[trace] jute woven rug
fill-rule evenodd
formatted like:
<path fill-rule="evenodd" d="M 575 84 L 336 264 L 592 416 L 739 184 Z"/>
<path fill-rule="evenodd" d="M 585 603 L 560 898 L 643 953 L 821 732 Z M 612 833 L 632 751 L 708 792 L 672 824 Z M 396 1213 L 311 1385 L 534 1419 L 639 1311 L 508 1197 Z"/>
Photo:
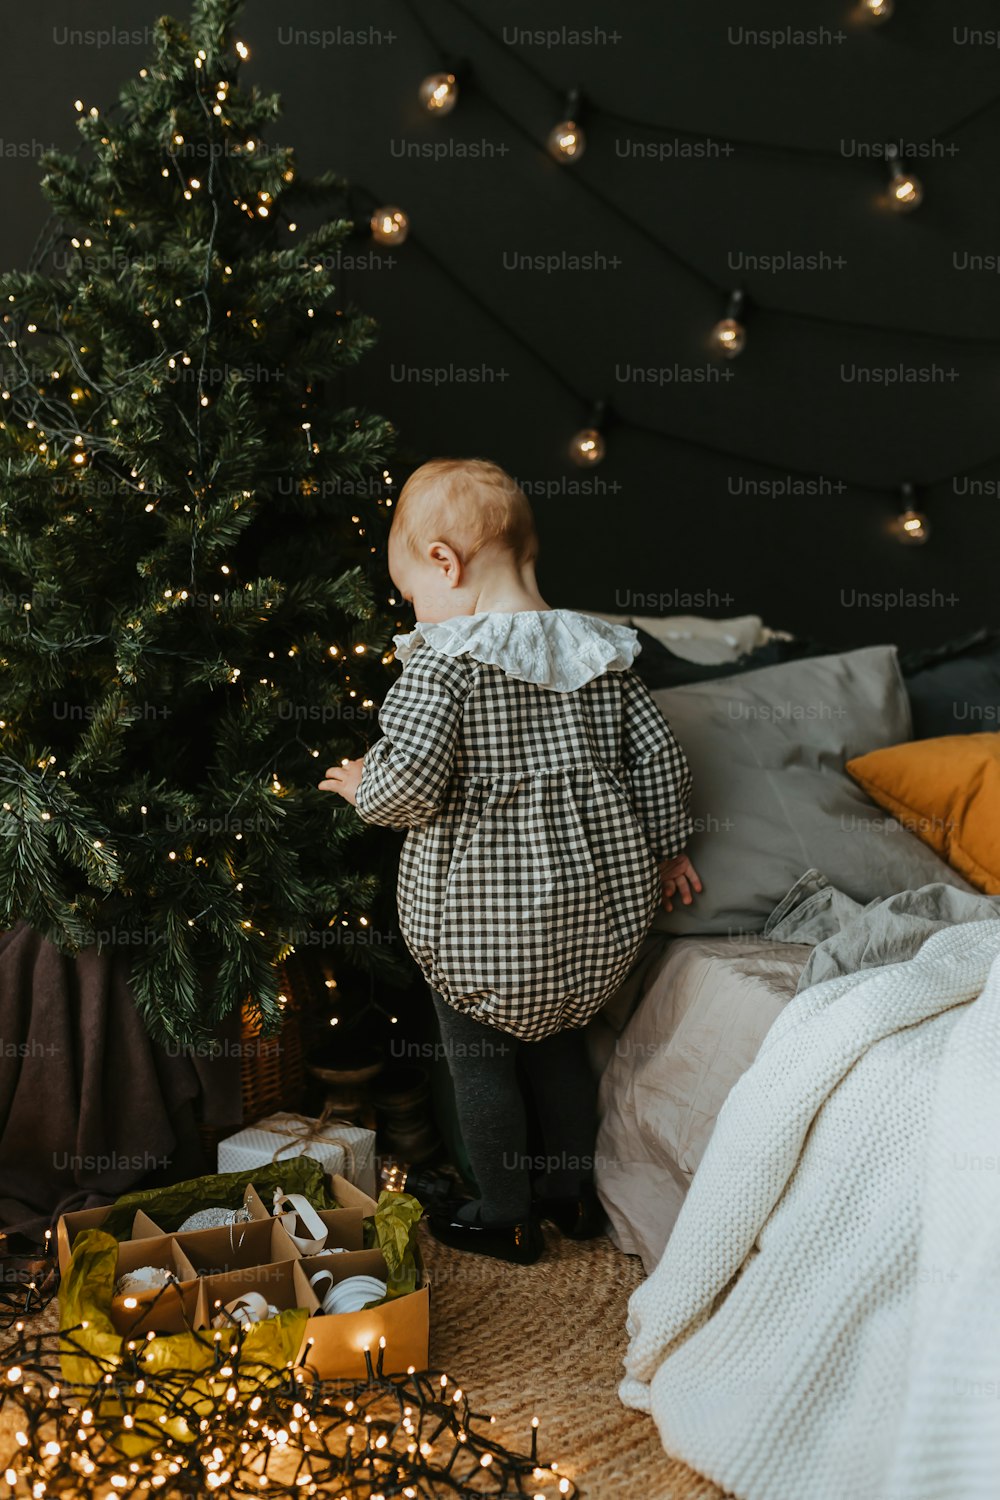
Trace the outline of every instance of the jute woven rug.
<path fill-rule="evenodd" d="M 539 1457 L 544 1462 L 557 1461 L 589 1500 L 724 1500 L 724 1492 L 704 1477 L 664 1453 L 653 1419 L 622 1406 L 616 1394 L 626 1345 L 625 1322 L 627 1299 L 644 1277 L 639 1259 L 618 1252 L 606 1237 L 584 1242 L 567 1241 L 547 1226 L 545 1256 L 532 1267 L 519 1267 L 453 1251 L 436 1243 L 424 1229 L 422 1247 L 431 1285 L 431 1363 L 462 1384 L 476 1411 L 496 1416 L 496 1436 L 507 1446 L 527 1451 L 532 1416 L 539 1417 Z"/>

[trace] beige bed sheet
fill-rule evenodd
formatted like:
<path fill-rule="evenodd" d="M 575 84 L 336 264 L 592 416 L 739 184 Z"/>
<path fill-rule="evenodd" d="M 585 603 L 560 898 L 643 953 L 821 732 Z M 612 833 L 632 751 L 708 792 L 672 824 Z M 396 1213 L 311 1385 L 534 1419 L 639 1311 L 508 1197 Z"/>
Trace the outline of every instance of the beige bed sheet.
<path fill-rule="evenodd" d="M 658 1263 L 727 1093 L 753 1060 L 770 1025 L 793 993 L 812 946 L 767 941 L 751 936 L 736 938 L 685 938 L 673 940 L 646 976 L 643 996 L 633 1016 L 615 1042 L 600 1083 L 601 1122 L 597 1142 L 596 1176 L 598 1191 L 611 1220 L 611 1238 L 624 1252 L 641 1256 L 647 1273 Z"/>

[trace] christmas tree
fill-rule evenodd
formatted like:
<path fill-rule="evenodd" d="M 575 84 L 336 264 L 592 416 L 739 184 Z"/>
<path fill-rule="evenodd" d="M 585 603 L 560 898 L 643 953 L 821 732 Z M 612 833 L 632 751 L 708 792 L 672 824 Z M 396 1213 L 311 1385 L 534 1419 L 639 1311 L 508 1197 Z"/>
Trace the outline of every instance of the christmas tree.
<path fill-rule="evenodd" d="M 346 234 L 343 189 L 332 177 L 304 180 L 291 150 L 267 145 L 281 102 L 240 81 L 247 47 L 232 35 L 240 0 L 197 0 L 189 29 L 166 17 L 158 23 L 155 54 L 107 114 L 78 100 L 80 152 L 48 157 L 43 187 L 54 214 L 34 269 L 0 277 L 4 337 L 0 423 L 0 926 L 22 919 L 69 954 L 89 945 L 127 944 L 135 1002 L 155 1038 L 189 1043 L 234 1009 L 248 1004 L 268 1029 L 281 1020 L 281 964 L 296 943 L 335 923 L 363 921 L 376 890 L 377 840 L 362 839 L 354 810 L 316 787 L 326 767 L 374 738 L 373 712 L 388 683 L 390 620 L 376 608 L 370 576 L 386 505 L 387 421 L 338 406 L 330 384 L 373 344 L 372 322 L 340 302 L 331 272 Z M 379 947 L 356 944 L 354 958 L 378 965 Z"/>

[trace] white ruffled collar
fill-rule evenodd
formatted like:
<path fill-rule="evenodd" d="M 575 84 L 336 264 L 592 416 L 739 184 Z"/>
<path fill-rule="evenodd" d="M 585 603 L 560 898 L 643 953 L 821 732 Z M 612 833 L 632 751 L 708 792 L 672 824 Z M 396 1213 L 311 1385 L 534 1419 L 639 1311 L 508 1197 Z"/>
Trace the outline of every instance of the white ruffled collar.
<path fill-rule="evenodd" d="M 457 617 L 437 623 L 419 623 L 411 633 L 394 636 L 397 658 L 404 663 L 424 643 L 450 657 L 467 655 L 484 664 L 497 666 L 514 678 L 560 692 L 573 691 L 609 671 L 629 669 L 640 648 L 635 630 L 571 610 L 554 609 L 547 611 L 489 612 Z"/>

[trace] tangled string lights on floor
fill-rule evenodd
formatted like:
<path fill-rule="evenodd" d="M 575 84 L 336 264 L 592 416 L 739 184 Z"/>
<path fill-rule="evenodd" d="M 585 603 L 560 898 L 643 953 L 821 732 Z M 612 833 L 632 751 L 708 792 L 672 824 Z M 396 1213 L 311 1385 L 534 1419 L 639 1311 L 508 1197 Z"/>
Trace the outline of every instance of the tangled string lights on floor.
<path fill-rule="evenodd" d="M 7 1235 L 0 1232 L 0 1330 L 9 1330 L 17 1320 L 35 1315 L 44 1309 L 57 1291 L 59 1278 L 56 1263 L 52 1251 L 52 1231 L 46 1231 L 44 1247 L 36 1250 L 26 1246 L 20 1251 L 11 1249 Z"/>
<path fill-rule="evenodd" d="M 580 1493 L 557 1464 L 541 1465 L 537 1455 L 538 1422 L 533 1420 L 529 1454 L 510 1451 L 489 1436 L 493 1418 L 471 1411 L 467 1396 L 445 1373 L 432 1370 L 395 1375 L 383 1372 L 384 1348 L 366 1356 L 367 1379 L 355 1383 L 314 1380 L 305 1368 L 250 1366 L 242 1356 L 242 1335 L 236 1330 L 225 1346 L 216 1338 L 216 1360 L 212 1371 L 139 1369 L 140 1350 L 147 1341 L 123 1341 L 120 1359 L 98 1359 L 76 1339 L 79 1330 L 38 1334 L 21 1319 L 3 1352 L 0 1373 L 0 1470 L 12 1495 L 113 1496 L 151 1493 L 168 1497 L 212 1494 L 300 1497 L 323 1493 L 342 1500 L 389 1500 L 398 1497 L 506 1495 L 548 1500 Z M 95 1376 L 88 1384 L 64 1383 L 60 1354 L 83 1355 Z"/>

